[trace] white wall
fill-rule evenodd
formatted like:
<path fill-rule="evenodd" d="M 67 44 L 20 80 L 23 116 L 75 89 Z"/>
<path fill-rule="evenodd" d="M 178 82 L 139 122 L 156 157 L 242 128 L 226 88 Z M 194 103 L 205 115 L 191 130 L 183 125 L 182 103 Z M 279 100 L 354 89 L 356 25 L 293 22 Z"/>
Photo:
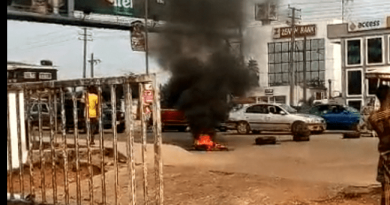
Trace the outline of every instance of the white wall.
<path fill-rule="evenodd" d="M 16 100 L 16 93 L 11 91 L 8 91 L 9 111 L 8 109 L 9 115 L 9 123 L 10 127 L 8 131 L 10 132 L 11 143 L 12 157 L 12 168 L 14 169 L 19 168 L 19 160 L 17 127 L 17 123 Z M 23 93 L 20 93 L 19 96 L 20 119 L 21 124 L 20 129 L 21 136 L 22 158 L 22 163 L 25 164 L 27 160 L 28 152 L 26 146 L 26 142 L 24 120 L 24 98 Z M 7 170 L 9 170 L 8 157 L 8 144 L 7 147 Z"/>

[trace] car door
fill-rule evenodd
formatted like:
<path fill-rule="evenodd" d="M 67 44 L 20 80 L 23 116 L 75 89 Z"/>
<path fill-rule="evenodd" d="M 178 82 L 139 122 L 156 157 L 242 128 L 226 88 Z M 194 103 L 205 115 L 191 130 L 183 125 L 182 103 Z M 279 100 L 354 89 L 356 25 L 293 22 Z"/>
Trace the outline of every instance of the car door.
<path fill-rule="evenodd" d="M 246 120 L 249 124 L 252 130 L 265 130 L 266 126 L 266 118 L 268 113 L 266 105 L 255 105 L 248 107 L 245 112 L 245 118 Z"/>
<path fill-rule="evenodd" d="M 326 121 L 328 125 L 329 128 L 338 129 L 343 128 L 348 120 L 348 115 L 343 114 L 343 107 L 339 105 L 332 105 L 328 106 L 328 109 L 323 112 L 323 117 Z"/>
<path fill-rule="evenodd" d="M 290 128 L 291 120 L 291 115 L 290 117 L 287 113 L 283 115 L 282 115 L 281 111 L 283 111 L 279 106 L 275 105 L 269 105 L 268 107 L 269 113 L 267 118 L 267 126 L 268 130 L 273 130 L 278 131 L 283 130 L 287 130 Z"/>

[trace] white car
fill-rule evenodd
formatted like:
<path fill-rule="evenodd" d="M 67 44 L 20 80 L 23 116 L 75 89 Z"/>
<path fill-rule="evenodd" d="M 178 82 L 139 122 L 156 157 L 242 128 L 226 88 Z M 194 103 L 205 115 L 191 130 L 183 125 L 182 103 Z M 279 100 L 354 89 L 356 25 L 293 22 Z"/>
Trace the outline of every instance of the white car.
<path fill-rule="evenodd" d="M 298 130 L 298 126 L 307 125 L 307 128 L 313 133 L 322 133 L 326 128 L 326 123 L 324 119 L 320 117 L 314 115 L 304 114 L 297 114 L 296 110 L 285 104 L 244 104 L 239 108 L 234 110 L 229 114 L 229 118 L 226 123 L 227 129 L 233 129 L 237 130 L 241 134 L 247 134 L 251 132 L 256 133 L 263 131 L 290 131 L 294 133 L 294 130 Z"/>

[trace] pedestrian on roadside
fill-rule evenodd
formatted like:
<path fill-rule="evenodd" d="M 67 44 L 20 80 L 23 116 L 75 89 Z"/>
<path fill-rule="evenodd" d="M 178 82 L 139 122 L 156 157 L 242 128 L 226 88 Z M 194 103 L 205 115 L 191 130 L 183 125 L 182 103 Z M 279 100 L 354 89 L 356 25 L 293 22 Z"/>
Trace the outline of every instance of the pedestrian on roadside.
<path fill-rule="evenodd" d="M 99 132 L 98 131 L 99 108 L 99 101 L 96 87 L 92 86 L 89 86 L 87 90 L 88 101 L 87 102 L 89 106 L 88 118 L 89 118 L 91 130 L 90 135 L 90 145 L 94 145 L 94 139 L 95 133 Z"/>
<path fill-rule="evenodd" d="M 369 117 L 369 121 L 371 125 L 376 132 L 378 136 L 379 140 L 378 148 L 379 154 L 379 158 L 377 174 L 377 181 L 381 183 L 382 187 L 382 192 L 381 205 L 390 205 L 390 87 L 387 85 L 380 85 L 376 91 L 376 95 L 380 103 L 380 108 L 376 111 Z"/>

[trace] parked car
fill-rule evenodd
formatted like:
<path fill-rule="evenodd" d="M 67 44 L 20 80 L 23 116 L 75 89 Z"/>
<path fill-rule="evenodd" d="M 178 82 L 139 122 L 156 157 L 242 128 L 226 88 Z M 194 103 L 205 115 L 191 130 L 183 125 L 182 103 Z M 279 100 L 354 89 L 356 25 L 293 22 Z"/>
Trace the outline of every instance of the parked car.
<path fill-rule="evenodd" d="M 189 125 L 187 120 L 185 117 L 184 112 L 181 111 L 176 109 L 161 109 L 161 117 L 162 131 L 164 131 L 170 129 L 178 130 L 178 131 L 182 132 L 186 131 Z M 225 127 L 224 123 L 221 123 L 216 129 L 223 132 L 226 131 L 226 127 Z M 151 117 L 149 121 L 149 126 L 152 126 L 153 122 L 153 118 Z"/>
<path fill-rule="evenodd" d="M 104 104 L 102 111 L 103 111 L 102 121 L 103 127 L 104 129 L 108 129 L 112 128 L 112 109 L 111 104 Z M 125 113 L 120 109 L 120 105 L 118 105 L 116 109 L 116 118 L 117 132 L 119 133 L 123 133 L 125 130 Z"/>
<path fill-rule="evenodd" d="M 348 106 L 337 104 L 323 104 L 321 105 L 317 105 L 313 107 L 309 110 L 309 113 L 314 115 L 319 116 L 325 119 L 327 124 L 327 128 L 330 129 L 339 129 L 356 130 L 359 123 L 360 117 L 360 112 L 354 108 Z"/>
<path fill-rule="evenodd" d="M 260 104 L 246 104 L 239 107 L 234 110 L 229 114 L 229 118 L 226 124 L 227 128 L 237 130 L 239 134 L 258 133 L 262 131 L 290 131 L 294 133 L 302 124 L 307 125 L 307 128 L 313 133 L 322 133 L 326 128 L 326 123 L 324 119 L 320 117 L 314 115 L 304 114 L 298 114 L 296 110 L 285 104 L 272 104 L 262 103 Z"/>
<path fill-rule="evenodd" d="M 73 103 L 71 100 L 65 100 L 65 104 L 66 130 L 67 132 L 74 129 Z M 86 121 L 84 111 L 84 104 L 79 99 L 77 102 L 78 124 L 77 126 L 80 133 L 86 133 Z M 112 113 L 110 104 L 104 104 L 102 109 L 103 113 L 102 119 L 103 129 L 110 129 L 112 126 Z M 41 117 L 42 115 L 42 126 L 49 128 L 50 124 L 49 105 L 45 102 L 41 102 L 42 108 Z M 31 125 L 35 127 L 39 127 L 38 107 L 38 103 L 34 102 L 31 106 L 30 115 Z M 117 132 L 122 134 L 125 130 L 125 113 L 120 110 L 120 108 L 117 108 L 117 118 L 116 116 L 117 123 Z M 57 110 L 57 129 L 60 133 L 62 130 L 61 105 L 57 104 L 58 105 Z"/>
<path fill-rule="evenodd" d="M 50 122 L 49 107 L 47 103 L 46 102 L 36 103 L 38 102 L 34 102 L 31 104 L 30 111 L 30 121 L 32 126 L 34 127 L 38 127 L 39 125 L 39 120 L 38 107 L 40 103 L 42 109 L 41 112 L 41 118 L 42 126 L 50 126 Z"/>

